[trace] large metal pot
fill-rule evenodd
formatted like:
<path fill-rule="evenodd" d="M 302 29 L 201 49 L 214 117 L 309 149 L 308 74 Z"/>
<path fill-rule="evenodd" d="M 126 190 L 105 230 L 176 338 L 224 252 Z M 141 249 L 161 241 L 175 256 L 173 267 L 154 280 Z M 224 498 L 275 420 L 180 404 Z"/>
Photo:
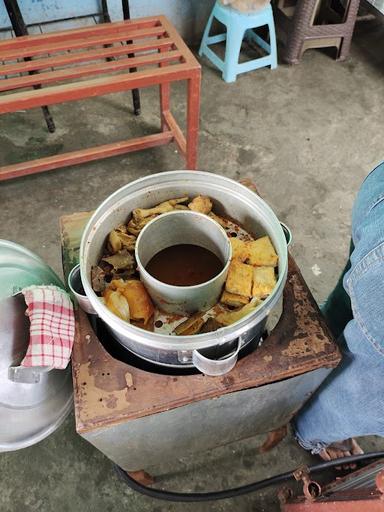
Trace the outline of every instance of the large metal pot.
<path fill-rule="evenodd" d="M 0 452 L 20 449 L 41 441 L 59 427 L 71 410 L 73 402 L 72 397 L 71 369 L 69 364 L 66 370 L 58 370 L 41 367 L 25 367 L 19 366 L 28 348 L 30 323 L 26 313 L 26 304 L 20 290 L 34 284 L 63 286 L 57 275 L 36 255 L 24 248 L 12 242 L 0 240 L 0 413 Z"/>
<path fill-rule="evenodd" d="M 287 241 L 279 221 L 269 206 L 258 196 L 248 188 L 230 179 L 212 173 L 196 171 L 174 171 L 153 175 L 137 180 L 121 188 L 105 200 L 92 216 L 83 234 L 80 251 L 81 276 L 86 294 L 97 313 L 108 326 L 112 333 L 122 345 L 139 356 L 153 363 L 174 367 L 195 367 L 209 375 L 219 375 L 230 371 L 236 363 L 239 351 L 252 340 L 260 338 L 268 316 L 279 300 L 285 284 L 287 273 Z M 133 209 L 138 207 L 147 208 L 173 197 L 188 195 L 193 197 L 199 194 L 207 195 L 213 199 L 215 212 L 222 214 L 234 219 L 246 230 L 256 236 L 269 235 L 279 256 L 279 278 L 274 291 L 257 309 L 237 323 L 220 329 L 214 332 L 188 336 L 173 336 L 148 332 L 123 321 L 106 308 L 92 289 L 90 277 L 92 266 L 98 263 L 108 233 L 120 223 L 126 222 L 128 216 Z"/>

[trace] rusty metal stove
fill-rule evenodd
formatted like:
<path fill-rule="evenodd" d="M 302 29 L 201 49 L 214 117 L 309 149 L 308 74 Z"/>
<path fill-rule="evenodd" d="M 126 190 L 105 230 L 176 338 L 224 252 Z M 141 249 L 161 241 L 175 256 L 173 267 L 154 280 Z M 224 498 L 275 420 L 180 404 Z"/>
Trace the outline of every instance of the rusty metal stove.
<path fill-rule="evenodd" d="M 166 375 L 146 371 L 129 362 L 124 362 L 112 357 L 100 341 L 84 312 L 77 310 L 77 328 L 72 360 L 76 425 L 77 432 L 121 467 L 130 472 L 151 468 L 162 461 L 213 448 L 238 440 L 284 428 L 296 412 L 340 361 L 340 354 L 329 330 L 294 260 L 290 256 L 288 278 L 283 297 L 283 313 L 273 331 L 256 350 L 240 360 L 231 372 L 222 377 L 207 377 L 201 374 L 185 375 Z M 61 228 L 64 272 L 65 276 L 77 262 L 81 234 L 90 213 L 79 213 L 61 218 Z"/>

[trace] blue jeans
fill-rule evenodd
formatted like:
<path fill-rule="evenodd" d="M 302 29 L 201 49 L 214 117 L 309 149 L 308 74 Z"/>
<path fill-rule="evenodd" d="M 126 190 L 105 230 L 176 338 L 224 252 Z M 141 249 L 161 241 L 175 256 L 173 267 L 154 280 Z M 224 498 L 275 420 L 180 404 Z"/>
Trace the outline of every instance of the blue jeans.
<path fill-rule="evenodd" d="M 296 416 L 293 423 L 297 439 L 304 448 L 316 453 L 320 452 L 323 448 L 334 442 L 365 435 L 377 435 L 384 436 L 384 162 L 371 172 L 365 180 L 359 192 L 354 205 L 352 217 L 352 234 L 353 248 L 343 281 L 347 299 L 343 298 L 338 302 L 334 299 L 327 305 L 333 307 L 332 315 L 346 320 L 338 340 L 343 354 L 342 362 L 329 376 Z M 350 319 L 344 312 L 350 303 Z"/>

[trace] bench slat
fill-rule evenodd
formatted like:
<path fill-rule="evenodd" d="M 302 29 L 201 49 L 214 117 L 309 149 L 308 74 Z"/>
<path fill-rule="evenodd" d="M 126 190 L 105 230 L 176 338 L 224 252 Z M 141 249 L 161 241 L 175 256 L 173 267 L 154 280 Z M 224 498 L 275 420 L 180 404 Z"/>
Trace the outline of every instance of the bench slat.
<path fill-rule="evenodd" d="M 165 63 L 169 63 L 173 61 L 179 61 L 182 56 L 180 52 L 176 51 L 169 51 L 171 52 L 155 53 L 140 57 L 121 59 L 109 62 L 73 67 L 72 68 L 29 75 L 3 80 L 0 81 L 0 91 L 6 91 L 39 85 L 49 84 L 53 82 L 74 79 L 97 74 L 104 74 L 119 71 L 126 70 L 130 68 L 138 68 L 145 65 Z M 152 71 L 156 74 L 156 69 Z"/>
<path fill-rule="evenodd" d="M 30 61 L 21 62 L 14 64 L 0 65 L 0 75 L 8 75 L 54 67 L 64 66 L 77 63 L 103 59 L 109 57 L 133 54 L 140 52 L 153 50 L 166 49 L 172 46 L 173 42 L 170 38 L 163 38 L 155 41 L 142 44 L 133 44 L 114 46 L 96 50 L 90 50 L 62 55 L 56 55 L 52 57 L 34 59 Z"/>
<path fill-rule="evenodd" d="M 104 23 L 99 25 L 74 29 L 70 29 L 34 35 L 21 36 L 16 38 L 0 41 L 0 58 L 3 51 L 10 49 L 31 48 L 35 46 L 46 45 L 62 42 L 68 42 L 75 38 L 85 38 L 104 35 L 113 34 L 117 31 L 127 33 L 141 29 L 155 27 L 161 25 L 158 18 L 149 17 L 135 20 L 128 20 L 111 23 Z"/>
<path fill-rule="evenodd" d="M 114 33 L 107 35 L 101 35 L 94 37 L 89 37 L 82 39 L 73 39 L 70 41 L 64 41 L 53 44 L 48 43 L 32 47 L 25 46 L 22 48 L 9 50 L 4 52 L 0 51 L 0 60 L 4 61 L 15 60 L 26 57 L 32 57 L 37 55 L 52 54 L 57 52 L 110 44 L 116 42 L 124 42 L 127 40 L 141 39 L 158 37 L 165 34 L 165 29 L 161 27 L 156 27 L 152 29 L 146 29 L 134 31 L 129 33 L 116 30 Z"/>
<path fill-rule="evenodd" d="M 13 93 L 0 96 L 0 113 L 12 112 L 20 110 L 71 101 L 92 97 L 100 96 L 111 93 L 127 90 L 146 87 L 163 83 L 191 78 L 195 73 L 199 73 L 200 67 L 197 61 L 195 67 L 191 67 L 191 64 L 184 63 L 175 65 L 132 73 L 94 79 L 54 86 L 47 88 Z"/>
<path fill-rule="evenodd" d="M 0 167 L 0 182 L 13 178 L 37 173 L 49 170 L 57 169 L 65 166 L 74 165 L 109 157 L 123 154 L 129 152 L 145 149 L 169 143 L 174 139 L 172 131 L 167 131 L 160 133 L 141 137 L 124 141 L 112 143 L 53 156 L 6 166 Z"/>

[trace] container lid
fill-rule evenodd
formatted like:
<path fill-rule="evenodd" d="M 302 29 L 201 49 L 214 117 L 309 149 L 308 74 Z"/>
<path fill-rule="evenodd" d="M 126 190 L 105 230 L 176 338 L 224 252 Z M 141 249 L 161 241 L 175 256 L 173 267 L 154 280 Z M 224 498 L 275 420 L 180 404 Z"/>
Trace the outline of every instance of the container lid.
<path fill-rule="evenodd" d="M 63 284 L 59 278 L 47 264 L 35 254 L 23 247 L 13 242 L 0 239 L 0 280 L 1 284 L 0 291 L 0 299 L 12 296 L 19 292 L 22 288 L 35 284 L 53 284 L 58 286 L 64 288 Z"/>
<path fill-rule="evenodd" d="M 39 257 L 28 250 L 12 242 L 0 240 L 0 361 L 0 451 L 10 451 L 33 445 L 46 437 L 60 426 L 72 408 L 72 387 L 70 366 L 65 370 L 52 370 L 41 374 L 37 382 L 29 383 L 14 381 L 8 371 L 9 367 L 19 365 L 26 351 L 29 339 L 29 322 L 25 314 L 26 306 L 23 296 L 18 292 L 25 287 L 32 285 L 53 285 L 64 287 L 58 276 Z"/>

